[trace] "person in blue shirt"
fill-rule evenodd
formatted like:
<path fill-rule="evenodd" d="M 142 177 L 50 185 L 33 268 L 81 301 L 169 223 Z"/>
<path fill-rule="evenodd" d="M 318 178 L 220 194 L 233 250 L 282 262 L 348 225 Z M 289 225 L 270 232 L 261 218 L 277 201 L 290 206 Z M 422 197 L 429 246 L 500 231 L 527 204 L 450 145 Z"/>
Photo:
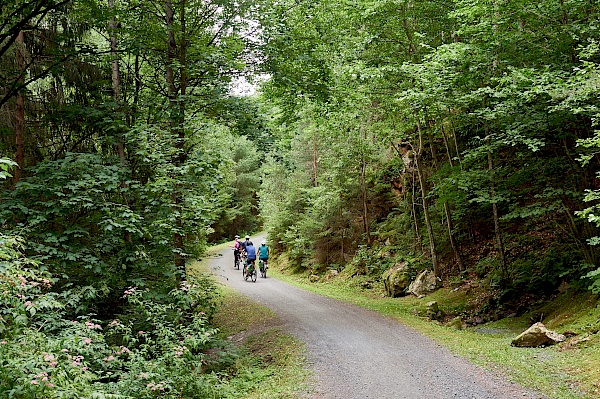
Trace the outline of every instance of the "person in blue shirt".
<path fill-rule="evenodd" d="M 247 258 L 247 262 L 248 270 L 251 271 L 250 265 L 252 265 L 252 268 L 254 268 L 256 259 L 256 250 L 251 241 L 247 241 L 246 244 L 245 249 Z"/>

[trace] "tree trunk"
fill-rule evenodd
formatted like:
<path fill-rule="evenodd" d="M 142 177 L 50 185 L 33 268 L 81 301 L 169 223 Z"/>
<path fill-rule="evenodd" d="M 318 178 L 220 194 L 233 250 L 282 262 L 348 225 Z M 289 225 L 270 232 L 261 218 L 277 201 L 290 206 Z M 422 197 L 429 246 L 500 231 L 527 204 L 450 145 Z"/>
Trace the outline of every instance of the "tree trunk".
<path fill-rule="evenodd" d="M 109 23 L 110 46 L 112 77 L 113 98 L 115 102 L 115 117 L 118 118 L 119 105 L 120 99 L 120 66 L 117 51 L 118 51 L 116 35 L 117 25 L 116 20 L 111 19 Z M 125 163 L 125 152 L 121 132 L 117 132 L 117 140 L 116 145 L 119 158 L 123 166 Z M 114 0 L 109 0 L 109 8 L 111 12 L 114 12 Z"/>
<path fill-rule="evenodd" d="M 185 264 L 185 257 L 184 240 L 182 232 L 183 228 L 182 211 L 181 206 L 183 201 L 181 190 L 179 186 L 180 168 L 183 163 L 185 155 L 183 150 L 184 142 L 183 118 L 182 111 L 184 111 L 185 104 L 182 99 L 178 101 L 178 95 L 175 83 L 175 74 L 173 66 L 176 59 L 177 49 L 174 28 L 174 14 L 173 5 L 171 0 L 166 0 L 166 27 L 168 32 L 167 43 L 167 51 L 166 82 L 169 101 L 170 117 L 170 128 L 176 150 L 172 161 L 175 169 L 174 184 L 175 185 L 172 196 L 172 205 L 175 218 L 175 230 L 173 238 L 174 254 L 174 264 L 179 273 L 177 279 L 184 280 L 186 275 Z"/>
<path fill-rule="evenodd" d="M 447 219 L 447 223 L 449 238 L 455 257 L 458 267 L 461 272 L 465 270 L 460 249 L 458 245 L 455 240 L 453 230 L 454 230 L 453 221 L 451 210 L 448 202 L 446 200 L 444 203 L 444 209 Z M 446 136 L 442 125 L 442 134 L 446 149 L 448 157 L 448 161 L 451 167 L 454 166 L 451 154 Z M 437 165 L 437 160 L 435 160 L 435 155 L 433 151 L 434 160 Z"/>
<path fill-rule="evenodd" d="M 116 36 L 117 24 L 113 17 L 109 23 L 109 34 L 111 61 L 113 99 L 115 103 L 114 111 L 115 115 L 115 119 L 119 119 L 119 109 L 121 85 L 120 76 L 120 65 L 117 53 L 118 49 Z M 116 146 L 118 155 L 122 166 L 124 167 L 126 163 L 125 149 L 123 135 L 121 131 L 116 131 Z M 131 244 L 132 242 L 132 237 L 130 232 L 126 230 L 123 237 L 126 243 Z M 114 12 L 114 0 L 109 0 L 109 8 L 112 14 Z M 124 203 L 128 206 L 127 196 L 123 189 L 123 197 Z M 125 181 L 121 181 L 120 185 L 122 189 L 126 188 L 126 184 Z"/>
<path fill-rule="evenodd" d="M 363 157 L 361 168 L 361 194 L 363 213 L 363 226 L 367 241 L 367 244 L 370 245 L 371 243 L 370 230 L 368 214 L 368 196 L 366 184 L 366 170 L 367 164 Z"/>
<path fill-rule="evenodd" d="M 317 162 L 318 158 L 317 145 L 317 138 L 315 133 L 313 136 L 313 164 L 312 162 L 313 173 L 314 187 L 318 187 L 318 181 Z"/>
<path fill-rule="evenodd" d="M 15 112 L 15 142 L 16 146 L 15 161 L 17 165 L 14 172 L 13 179 L 13 184 L 16 185 L 20 180 L 22 176 L 22 171 L 24 167 L 24 138 L 25 122 L 24 91 L 22 88 L 17 94 Z M 21 77 L 21 83 L 23 83 L 25 72 L 24 35 L 23 31 L 20 31 L 16 40 L 16 53 L 17 63 Z"/>
<path fill-rule="evenodd" d="M 421 167 L 421 159 L 423 148 L 423 135 L 420 121 L 417 118 L 417 125 L 419 136 L 419 147 L 417 152 L 415 155 L 415 164 L 421 188 L 422 196 L 422 201 L 425 223 L 427 228 L 430 246 L 431 259 L 434 273 L 436 277 L 440 277 L 441 273 L 437 259 L 436 249 L 432 225 L 429 214 L 427 198 L 427 191 L 425 181 Z"/>
<path fill-rule="evenodd" d="M 505 257 L 505 253 L 499 221 L 499 216 L 497 204 L 495 200 L 495 179 L 493 173 L 493 161 L 492 152 L 488 149 L 491 144 L 491 139 L 489 135 L 489 129 L 485 123 L 486 137 L 486 142 L 488 146 L 487 159 L 488 157 L 488 170 L 490 173 L 490 194 L 493 211 L 493 215 L 496 239 L 502 268 L 502 276 L 505 281 L 508 277 L 508 271 Z"/>
<path fill-rule="evenodd" d="M 411 205 L 414 224 L 415 236 L 415 250 L 422 252 L 423 250 L 422 240 L 420 232 L 419 221 L 417 209 L 416 198 L 416 189 L 415 168 L 413 168 L 412 175 L 412 192 Z"/>

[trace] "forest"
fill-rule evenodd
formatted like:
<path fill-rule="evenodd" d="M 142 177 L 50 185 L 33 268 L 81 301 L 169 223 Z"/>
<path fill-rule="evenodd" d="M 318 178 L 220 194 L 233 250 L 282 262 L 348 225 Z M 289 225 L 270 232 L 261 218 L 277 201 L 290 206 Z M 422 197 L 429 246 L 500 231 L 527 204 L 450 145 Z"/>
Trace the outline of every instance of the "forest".
<path fill-rule="evenodd" d="M 278 263 L 312 277 L 334 270 L 377 284 L 388 269 L 404 262 L 413 276 L 429 268 L 443 284 L 477 278 L 486 283 L 486 299 L 480 313 L 488 320 L 523 311 L 565 289 L 600 293 L 600 179 L 598 175 L 600 158 L 600 12 L 597 0 L 423 0 L 162 0 L 3 0 L 0 4 L 0 226 L 0 396 L 4 398 L 229 398 L 243 395 L 230 376 L 235 360 L 211 320 L 219 296 L 211 278 L 190 272 L 186 265 L 202 256 L 208 245 L 264 230 Z"/>

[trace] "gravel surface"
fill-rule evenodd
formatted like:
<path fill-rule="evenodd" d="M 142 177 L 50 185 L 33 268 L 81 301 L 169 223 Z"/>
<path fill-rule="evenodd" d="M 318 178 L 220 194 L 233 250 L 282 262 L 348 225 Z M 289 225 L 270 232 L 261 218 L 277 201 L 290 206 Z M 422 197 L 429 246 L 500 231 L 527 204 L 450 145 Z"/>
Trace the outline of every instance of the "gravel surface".
<path fill-rule="evenodd" d="M 236 289 L 273 310 L 283 322 L 284 328 L 306 344 L 308 351 L 308 360 L 314 371 L 316 386 L 307 397 L 313 399 L 387 399 L 434 399 L 459 398 L 470 399 L 545 398 L 473 365 L 415 331 L 377 313 L 299 289 L 269 276 L 265 279 L 259 277 L 255 283 L 243 280 L 242 272 L 233 268 L 233 250 L 226 250 L 221 258 L 212 260 L 210 268 L 220 281 Z M 258 245 L 260 238 L 253 238 L 253 242 Z"/>

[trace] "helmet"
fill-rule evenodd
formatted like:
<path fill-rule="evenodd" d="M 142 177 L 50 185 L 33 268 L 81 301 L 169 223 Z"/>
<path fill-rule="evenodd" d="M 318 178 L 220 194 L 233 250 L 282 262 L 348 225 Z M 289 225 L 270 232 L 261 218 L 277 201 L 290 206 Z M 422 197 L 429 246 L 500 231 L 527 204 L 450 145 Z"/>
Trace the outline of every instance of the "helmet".
<path fill-rule="evenodd" d="M 241 237 L 239 235 L 234 235 L 236 236 L 233 238 L 237 239 Z"/>
<path fill-rule="evenodd" d="M 247 235 L 246 234 L 245 239 L 250 239 L 250 237 L 251 236 Z"/>
<path fill-rule="evenodd" d="M 266 241 L 264 239 L 261 243 L 261 245 L 266 245 Z"/>

